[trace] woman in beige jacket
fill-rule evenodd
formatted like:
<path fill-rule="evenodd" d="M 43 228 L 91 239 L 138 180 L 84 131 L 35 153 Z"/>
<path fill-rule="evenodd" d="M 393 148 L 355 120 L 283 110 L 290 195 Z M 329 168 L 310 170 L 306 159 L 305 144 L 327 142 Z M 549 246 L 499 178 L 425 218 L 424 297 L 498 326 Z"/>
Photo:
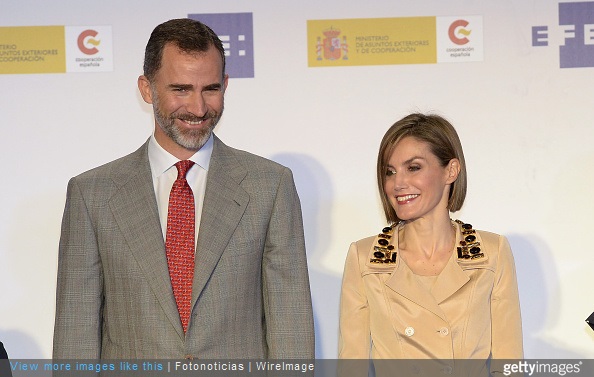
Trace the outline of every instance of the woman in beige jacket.
<path fill-rule="evenodd" d="M 380 145 L 377 168 L 378 183 L 385 213 L 390 226 L 384 228 L 380 234 L 352 243 L 347 257 L 342 286 L 340 316 L 339 358 L 354 359 L 490 359 L 516 359 L 523 358 L 520 310 L 514 263 L 509 245 L 504 236 L 476 230 L 470 224 L 450 220 L 450 213 L 460 209 L 466 196 L 466 173 L 463 152 L 457 133 L 449 122 L 436 115 L 411 114 L 397 122 L 387 131 Z"/>

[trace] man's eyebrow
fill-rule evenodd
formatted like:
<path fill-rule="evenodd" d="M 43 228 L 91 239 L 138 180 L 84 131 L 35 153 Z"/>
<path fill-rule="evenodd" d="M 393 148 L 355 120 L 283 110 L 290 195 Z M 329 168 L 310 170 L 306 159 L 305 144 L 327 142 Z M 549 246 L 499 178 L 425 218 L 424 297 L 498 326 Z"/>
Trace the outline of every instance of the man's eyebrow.
<path fill-rule="evenodd" d="M 194 85 L 190 84 L 180 84 L 174 83 L 168 85 L 168 88 L 176 90 L 182 90 L 189 91 L 195 89 Z M 207 85 L 202 89 L 208 91 L 213 90 L 217 90 L 215 91 L 221 90 L 223 84 L 219 83 L 214 83 Z"/>
<path fill-rule="evenodd" d="M 188 90 L 193 89 L 193 85 L 189 84 L 170 84 L 167 86 L 171 89 L 175 89 Z"/>

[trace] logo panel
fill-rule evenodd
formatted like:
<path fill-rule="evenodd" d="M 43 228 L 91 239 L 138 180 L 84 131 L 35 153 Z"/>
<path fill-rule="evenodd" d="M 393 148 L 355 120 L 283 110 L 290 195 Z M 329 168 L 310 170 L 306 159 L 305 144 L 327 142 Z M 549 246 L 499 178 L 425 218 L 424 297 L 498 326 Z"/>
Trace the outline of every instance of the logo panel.
<path fill-rule="evenodd" d="M 199 21 L 209 26 L 219 37 L 223 43 L 225 49 L 226 63 L 226 72 L 230 78 L 254 78 L 254 72 L 253 26 L 253 18 L 252 13 L 223 13 L 219 14 L 189 14 L 188 18 Z"/>
<path fill-rule="evenodd" d="M 65 73 L 65 59 L 64 26 L 23 26 L 21 27 L 0 27 L 0 74 L 24 74 L 47 73 Z"/>
<path fill-rule="evenodd" d="M 465 16 L 463 17 L 437 17 L 438 62 L 462 62 L 483 61 L 483 23 L 482 16 Z"/>
<path fill-rule="evenodd" d="M 532 47 L 548 47 L 551 42 L 559 47 L 559 52 L 560 68 L 573 68 L 594 67 L 594 2 L 569 2 L 565 3 L 559 3 L 559 25 L 554 27 L 550 27 L 546 25 L 533 26 L 531 31 L 532 43 Z"/>
<path fill-rule="evenodd" d="M 102 72 L 113 71 L 113 55 L 112 32 L 111 26 L 65 26 L 66 53 L 66 68 L 67 72 Z"/>
<path fill-rule="evenodd" d="M 435 21 L 435 17 L 409 17 L 405 18 L 347 19 L 323 20 L 307 20 L 308 48 L 308 66 L 315 67 L 377 65 L 400 64 L 427 64 L 436 62 Z"/>
<path fill-rule="evenodd" d="M 581 2 L 577 3 L 559 3 L 559 24 L 565 26 L 569 27 L 565 40 L 565 44 L 560 46 L 560 68 L 588 67 L 594 67 L 594 2 Z"/>

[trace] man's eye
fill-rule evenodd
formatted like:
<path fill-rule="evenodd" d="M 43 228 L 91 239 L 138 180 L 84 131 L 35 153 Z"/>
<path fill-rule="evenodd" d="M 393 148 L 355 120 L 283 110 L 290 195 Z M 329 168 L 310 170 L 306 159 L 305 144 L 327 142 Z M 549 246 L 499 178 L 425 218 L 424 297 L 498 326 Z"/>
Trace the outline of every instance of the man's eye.
<path fill-rule="evenodd" d="M 210 86 L 205 88 L 204 91 L 207 92 L 217 92 L 221 91 L 221 86 L 217 85 L 215 86 Z"/>

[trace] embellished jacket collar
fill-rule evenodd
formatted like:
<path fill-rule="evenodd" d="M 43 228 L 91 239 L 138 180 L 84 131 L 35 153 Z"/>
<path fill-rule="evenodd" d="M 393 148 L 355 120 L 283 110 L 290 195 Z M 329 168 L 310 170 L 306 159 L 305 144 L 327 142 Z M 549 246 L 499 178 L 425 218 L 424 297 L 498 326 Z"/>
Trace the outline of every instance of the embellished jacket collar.
<path fill-rule="evenodd" d="M 451 222 L 456 230 L 455 254 L 457 255 L 458 263 L 478 262 L 488 260 L 488 255 L 482 250 L 480 236 L 473 228 L 471 224 L 465 223 L 459 220 L 456 220 Z M 384 266 L 388 267 L 396 265 L 399 260 L 397 256 L 398 252 L 398 243 L 397 230 L 400 225 L 395 223 L 395 225 L 386 227 L 377 235 L 374 241 L 373 246 L 366 264 L 370 267 L 377 267 Z"/>
<path fill-rule="evenodd" d="M 367 273 L 388 273 L 391 275 L 384 280 L 387 288 L 429 310 L 447 321 L 445 314 L 439 305 L 454 294 L 470 281 L 469 274 L 464 270 L 480 268 L 489 268 L 488 254 L 483 250 L 479 233 L 474 230 L 471 225 L 457 220 L 452 222 L 456 232 L 456 238 L 455 249 L 446 265 L 439 275 L 433 287 L 430 291 L 419 282 L 416 276 L 398 255 L 398 225 L 384 228 L 375 238 L 371 249 L 365 262 Z"/>

